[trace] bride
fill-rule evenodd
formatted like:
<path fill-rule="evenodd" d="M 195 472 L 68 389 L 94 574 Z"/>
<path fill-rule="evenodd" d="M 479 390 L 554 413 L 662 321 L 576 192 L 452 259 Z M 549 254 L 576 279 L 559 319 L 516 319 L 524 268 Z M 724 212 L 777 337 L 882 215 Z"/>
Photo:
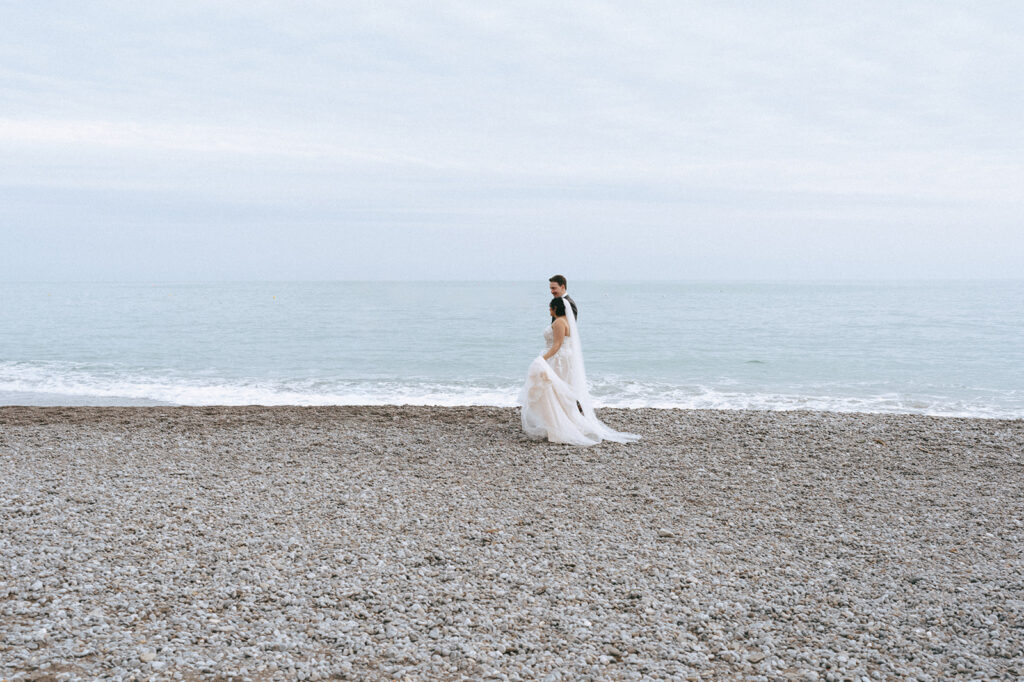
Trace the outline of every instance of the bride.
<path fill-rule="evenodd" d="M 554 322 L 543 332 L 547 348 L 543 355 L 535 358 L 529 366 L 526 382 L 519 396 L 523 428 L 527 435 L 536 439 L 547 438 L 550 442 L 580 445 L 593 445 L 604 439 L 624 443 L 639 440 L 640 436 L 613 430 L 596 418 L 587 386 L 578 328 L 573 315 L 566 315 L 566 302 L 560 297 L 555 297 L 548 308 Z"/>

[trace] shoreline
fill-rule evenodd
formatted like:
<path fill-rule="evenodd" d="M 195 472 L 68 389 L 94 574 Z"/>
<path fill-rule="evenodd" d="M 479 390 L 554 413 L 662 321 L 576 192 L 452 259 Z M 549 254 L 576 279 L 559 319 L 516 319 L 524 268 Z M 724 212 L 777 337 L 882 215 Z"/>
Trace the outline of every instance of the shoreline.
<path fill-rule="evenodd" d="M 425 411 L 466 410 L 498 410 L 518 413 L 519 406 L 477 404 L 455 405 L 397 404 L 342 404 L 320 405 L 287 404 L 207 405 L 184 405 L 138 399 L 137 403 L 115 402 L 122 399 L 97 400 L 93 403 L 83 402 L 95 399 L 84 398 L 79 402 L 35 404 L 0 403 L 0 425 L 6 412 L 13 414 L 22 410 L 143 410 L 196 410 L 200 411 L 219 410 L 229 411 L 236 410 L 252 411 L 257 410 L 336 410 L 340 411 L 361 410 L 421 410 Z M 1024 422 L 1024 416 L 987 416 L 964 414 L 938 414 L 921 412 L 840 410 L 805 408 L 772 408 L 720 407 L 706 408 L 648 406 L 634 407 L 596 407 L 598 414 L 635 413 L 645 412 L 751 414 L 797 414 L 875 418 L 880 417 L 899 417 L 992 422 Z"/>
<path fill-rule="evenodd" d="M 0 678 L 182 676 L 318 679 L 505 677 L 753 679 L 967 678 L 1024 676 L 1024 421 L 897 414 L 604 408 L 598 413 L 613 428 L 641 433 L 640 443 L 575 447 L 528 440 L 521 432 L 516 408 L 464 407 L 0 407 L 0 560 L 10 569 L 0 580 L 0 621 L 11 625 L 0 643 Z"/>

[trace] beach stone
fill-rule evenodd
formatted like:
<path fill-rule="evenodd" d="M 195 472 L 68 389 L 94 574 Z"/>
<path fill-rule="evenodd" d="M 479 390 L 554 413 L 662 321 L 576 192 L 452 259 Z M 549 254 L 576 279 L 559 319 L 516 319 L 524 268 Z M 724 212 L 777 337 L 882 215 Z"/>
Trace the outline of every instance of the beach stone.
<path fill-rule="evenodd" d="M 781 679 L 814 674 L 820 679 L 1014 679 L 1024 642 L 1020 627 L 1024 493 L 1015 485 L 1024 439 L 1023 422 L 886 415 L 602 409 L 610 426 L 647 435 L 640 443 L 576 448 L 522 440 L 515 410 L 499 408 L 0 408 L 0 559 L 7 573 L 0 586 L 1 678 L 19 679 L 75 664 L 77 678 L 426 679 Z"/>

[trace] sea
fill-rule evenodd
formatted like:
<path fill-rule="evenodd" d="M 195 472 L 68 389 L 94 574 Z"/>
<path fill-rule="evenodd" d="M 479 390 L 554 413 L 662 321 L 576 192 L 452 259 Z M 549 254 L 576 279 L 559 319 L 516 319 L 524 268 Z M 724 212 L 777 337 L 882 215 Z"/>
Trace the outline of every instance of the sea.
<path fill-rule="evenodd" d="M 390 282 L 0 283 L 0 405 L 515 405 L 529 362 L 543 351 L 542 331 L 548 324 L 549 283 L 544 279 L 522 282 Z M 634 281 L 571 281 L 569 291 L 579 306 L 579 329 L 592 393 L 598 406 L 719 409 L 807 410 L 1007 418 L 1024 418 L 1024 280 L 1004 281 L 748 282 Z"/>

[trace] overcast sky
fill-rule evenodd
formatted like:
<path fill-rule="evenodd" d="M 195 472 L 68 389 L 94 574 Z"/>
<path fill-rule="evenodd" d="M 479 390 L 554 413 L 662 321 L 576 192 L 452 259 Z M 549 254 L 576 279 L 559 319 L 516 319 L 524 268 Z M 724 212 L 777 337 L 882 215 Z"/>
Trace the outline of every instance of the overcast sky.
<path fill-rule="evenodd" d="M 1024 13 L 1017 2 L 463 2 L 247 2 L 0 2 L 0 280 L 411 279 L 537 279 L 559 271 L 574 279 L 1020 277 L 1024 271 Z"/>

